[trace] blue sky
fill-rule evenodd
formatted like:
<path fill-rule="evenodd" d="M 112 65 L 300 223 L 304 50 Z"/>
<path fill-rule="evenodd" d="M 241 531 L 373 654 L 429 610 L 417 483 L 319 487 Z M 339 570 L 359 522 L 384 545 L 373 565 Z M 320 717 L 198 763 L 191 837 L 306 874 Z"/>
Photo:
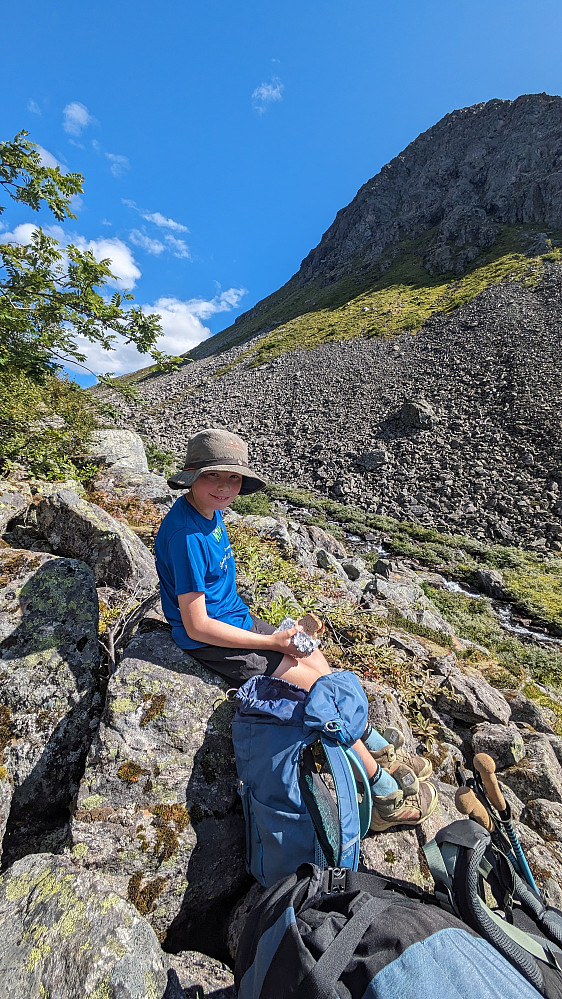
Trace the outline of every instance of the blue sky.
<path fill-rule="evenodd" d="M 162 314 L 165 334 L 160 348 L 178 354 L 219 329 L 285 282 L 360 186 L 419 134 L 451 110 L 494 98 L 513 99 L 523 93 L 562 94 L 562 5 L 559 0 L 473 0 L 469 5 L 440 0 L 297 0 L 238 0 L 97 1 L 88 8 L 65 0 L 51 4 L 30 0 L 21 13 L 14 4 L 3 7 L 0 46 L 0 138 L 10 138 L 22 127 L 54 160 L 85 175 L 85 193 L 76 208 L 78 219 L 56 234 L 111 258 L 121 286 L 131 288 L 138 303 Z M 146 360 L 123 346 L 110 357 L 90 348 L 88 361 L 93 370 L 122 372 L 144 366 Z M 10 204 L 2 218 L 3 228 L 24 241 L 37 217 Z"/>

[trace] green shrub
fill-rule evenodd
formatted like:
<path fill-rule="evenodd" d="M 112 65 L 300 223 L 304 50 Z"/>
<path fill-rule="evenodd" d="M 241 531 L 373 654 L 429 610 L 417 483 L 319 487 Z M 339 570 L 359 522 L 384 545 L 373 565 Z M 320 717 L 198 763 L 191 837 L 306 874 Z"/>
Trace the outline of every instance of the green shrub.
<path fill-rule="evenodd" d="M 88 395 L 75 383 L 57 374 L 47 375 L 42 385 L 32 380 L 22 370 L 4 369 L 0 375 L 0 474 L 8 475 L 15 465 L 21 465 L 33 476 L 54 481 L 72 478 L 85 479 L 93 472 L 88 460 L 87 447 L 89 436 L 98 424 L 95 407 Z M 54 416 L 60 418 L 62 425 L 47 426 Z"/>
<path fill-rule="evenodd" d="M 263 491 L 259 491 L 253 494 L 238 496 L 231 505 L 233 510 L 240 515 L 245 515 L 270 516 L 272 512 L 271 504 L 267 495 Z"/>

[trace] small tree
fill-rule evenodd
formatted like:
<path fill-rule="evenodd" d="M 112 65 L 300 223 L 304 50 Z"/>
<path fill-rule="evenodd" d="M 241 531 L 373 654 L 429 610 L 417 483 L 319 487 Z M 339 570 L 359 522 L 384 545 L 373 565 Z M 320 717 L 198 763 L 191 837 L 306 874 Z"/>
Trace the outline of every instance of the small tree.
<path fill-rule="evenodd" d="M 115 292 L 108 302 L 100 292 L 113 277 L 109 258 L 98 262 L 90 251 L 82 251 L 72 244 L 62 248 L 57 240 L 47 234 L 38 225 L 29 245 L 0 244 L 0 369 L 18 370 L 39 382 L 61 362 L 85 362 L 85 356 L 77 347 L 78 334 L 108 349 L 113 349 L 118 334 L 128 343 L 133 342 L 141 353 L 148 353 L 153 349 L 161 330 L 159 315 L 144 315 L 140 308 L 124 306 L 133 296 Z M 79 173 L 62 174 L 61 169 L 44 166 L 35 145 L 27 140 L 27 132 L 21 131 L 12 141 L 0 143 L 0 184 L 12 199 L 37 211 L 44 204 L 58 221 L 76 217 L 71 210 L 71 198 L 82 191 L 83 179 Z M 0 206 L 1 215 L 6 206 Z"/>

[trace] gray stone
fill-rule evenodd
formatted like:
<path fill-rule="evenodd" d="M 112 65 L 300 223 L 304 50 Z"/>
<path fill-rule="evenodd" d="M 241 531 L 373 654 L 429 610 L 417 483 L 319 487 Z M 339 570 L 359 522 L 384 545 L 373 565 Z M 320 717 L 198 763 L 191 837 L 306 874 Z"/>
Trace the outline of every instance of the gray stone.
<path fill-rule="evenodd" d="M 401 422 L 406 426 L 417 429 L 430 429 L 435 426 L 438 421 L 437 417 L 433 409 L 429 403 L 423 399 L 404 401 L 399 414 Z"/>
<path fill-rule="evenodd" d="M 283 518 L 277 518 L 266 516 L 247 515 L 242 518 L 243 525 L 252 529 L 261 537 L 266 538 L 270 538 L 278 542 L 282 550 L 288 553 L 292 553 L 292 545 L 287 528 L 286 523 Z"/>
<path fill-rule="evenodd" d="M 542 733 L 555 734 L 552 725 L 556 723 L 556 716 L 554 712 L 547 708 L 540 706 L 520 692 L 507 690 L 504 694 L 510 705 L 512 721 Z"/>
<path fill-rule="evenodd" d="M 520 816 L 521 822 L 533 829 L 546 841 L 556 843 L 559 847 L 562 843 L 562 803 L 539 798 L 529 801 L 525 806 Z"/>
<path fill-rule="evenodd" d="M 329 532 L 324 530 L 316 525 L 306 525 L 305 529 L 314 546 L 323 549 L 340 560 L 346 558 L 347 554 L 345 547 L 336 537 Z"/>
<path fill-rule="evenodd" d="M 45 498 L 39 498 L 33 508 L 33 523 L 47 540 L 57 554 L 79 558 L 92 568 L 98 585 L 132 590 L 138 587 L 140 592 L 152 590 L 157 584 L 153 555 L 131 529 L 94 504 L 90 504 L 69 490 L 60 490 Z"/>
<path fill-rule="evenodd" d="M 283 581 L 279 580 L 267 587 L 264 599 L 265 605 L 270 606 L 276 602 L 282 604 L 286 609 L 288 615 L 294 618 L 298 618 L 302 615 L 303 611 L 292 590 Z"/>
<path fill-rule="evenodd" d="M 479 569 L 477 572 L 478 581 L 484 593 L 493 598 L 501 598 L 504 594 L 504 582 L 503 575 L 500 570 L 494 569 Z"/>
<path fill-rule="evenodd" d="M 97 677 L 99 650 L 97 639 L 98 606 L 93 573 L 84 563 L 39 553 L 0 548 L 0 763 L 2 782 L 1 810 L 6 831 L 3 847 L 5 862 L 34 850 L 46 849 L 46 831 L 63 828 L 68 818 L 69 805 L 77 790 L 85 756 L 101 709 Z"/>
<path fill-rule="evenodd" d="M 0 535 L 5 532 L 10 522 L 16 518 L 22 515 L 32 502 L 32 497 L 31 490 L 28 484 L 24 482 L 17 483 L 3 480 L 0 480 Z"/>
<path fill-rule="evenodd" d="M 318 567 L 326 571 L 334 573 L 343 582 L 347 584 L 348 577 L 341 564 L 335 556 L 323 548 L 317 548 L 314 553 L 315 562 Z"/>
<path fill-rule="evenodd" d="M 442 617 L 415 580 L 414 574 L 406 570 L 391 572 L 387 580 L 378 575 L 366 586 L 365 593 L 373 593 L 380 599 L 384 599 L 387 605 L 392 607 L 408 620 L 433 630 L 447 634 L 454 634 L 452 626 Z"/>
<path fill-rule="evenodd" d="M 437 708 L 445 710 L 451 716 L 469 724 L 477 724 L 482 721 L 507 725 L 511 713 L 509 704 L 500 692 L 494 688 L 475 670 L 461 670 L 452 655 L 440 660 L 430 660 L 430 668 L 443 677 L 440 687 L 441 693 L 437 701 Z"/>
<path fill-rule="evenodd" d="M 134 499 L 141 503 L 151 502 L 161 509 L 163 515 L 167 512 L 178 498 L 178 490 L 173 490 L 168 486 L 165 478 L 151 472 L 140 473 L 118 466 L 113 466 L 109 469 L 105 469 L 97 475 L 93 483 L 94 489 L 121 502 L 128 499 Z"/>
<path fill-rule="evenodd" d="M 369 680 L 363 680 L 362 685 L 369 703 L 368 716 L 369 723 L 382 734 L 387 727 L 397 728 L 405 736 L 405 748 L 412 753 L 416 750 L 416 744 L 406 718 L 401 710 L 394 692 L 389 686 L 379 684 Z"/>
<path fill-rule="evenodd" d="M 241 936 L 247 919 L 251 911 L 260 900 L 266 890 L 257 881 L 234 907 L 231 914 L 228 922 L 227 937 L 227 946 L 228 952 L 233 960 L 235 960 Z"/>
<path fill-rule="evenodd" d="M 185 999 L 204 999 L 208 997 L 214 999 L 237 999 L 234 987 L 234 977 L 230 969 L 222 962 L 206 955 L 195 951 L 183 951 L 177 954 L 168 955 L 169 962 L 176 973 L 184 991 Z"/>
<path fill-rule="evenodd" d="M 183 999 L 183 993 L 153 930 L 132 906 L 115 894 L 101 879 L 75 867 L 69 857 L 42 854 L 25 856 L 0 877 L 0 995 L 16 999 L 39 999 L 43 996 L 71 999 L 84 996 L 129 999 L 152 996 L 158 999 L 166 993 L 166 999 Z"/>
<path fill-rule="evenodd" d="M 476 728 L 473 734 L 473 748 L 475 753 L 487 753 L 495 760 L 498 771 L 517 763 L 525 756 L 525 749 L 522 736 L 514 723 L 506 725 L 483 723 Z"/>
<path fill-rule="evenodd" d="M 357 460 L 358 465 L 367 471 L 373 471 L 379 469 L 389 461 L 389 455 L 387 451 L 384 447 L 381 447 L 372 451 L 366 452 L 359 456 Z"/>
<path fill-rule="evenodd" d="M 190 658 L 165 632 L 155 632 L 134 638 L 108 685 L 105 712 L 88 757 L 71 828 L 74 855 L 84 867 L 100 872 L 117 893 L 134 901 L 162 938 L 173 927 L 173 942 L 180 942 L 209 912 L 224 915 L 231 899 L 247 884 L 244 860 L 244 833 L 230 731 L 233 706 L 224 697 L 225 684 Z"/>
<path fill-rule="evenodd" d="M 89 450 L 92 455 L 101 459 L 107 466 L 129 469 L 134 472 L 143 473 L 148 473 L 149 469 L 143 442 L 140 436 L 132 430 L 118 429 L 106 429 L 95 432 L 92 436 Z"/>
<path fill-rule="evenodd" d="M 539 798 L 562 803 L 562 769 L 559 764 L 547 736 L 540 734 L 528 735 L 525 740 L 526 756 L 517 764 L 507 769 L 502 772 L 502 781 L 512 788 L 524 803 Z"/>

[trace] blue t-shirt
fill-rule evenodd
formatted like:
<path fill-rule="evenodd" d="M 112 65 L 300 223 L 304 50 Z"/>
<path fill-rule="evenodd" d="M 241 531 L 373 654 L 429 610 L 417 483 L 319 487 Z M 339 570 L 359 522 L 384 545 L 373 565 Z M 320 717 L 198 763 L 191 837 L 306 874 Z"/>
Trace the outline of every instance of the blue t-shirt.
<path fill-rule="evenodd" d="M 248 608 L 237 594 L 235 577 L 236 573 L 233 555 L 221 513 L 215 510 L 213 520 L 207 520 L 182 496 L 175 503 L 162 522 L 155 540 L 155 560 L 160 583 L 162 607 L 165 616 L 172 627 L 172 637 L 181 648 L 194 649 L 206 644 L 189 638 L 182 622 L 177 596 L 185 593 L 201 592 L 205 594 L 207 615 L 212 618 L 248 630 L 253 626 Z"/>

